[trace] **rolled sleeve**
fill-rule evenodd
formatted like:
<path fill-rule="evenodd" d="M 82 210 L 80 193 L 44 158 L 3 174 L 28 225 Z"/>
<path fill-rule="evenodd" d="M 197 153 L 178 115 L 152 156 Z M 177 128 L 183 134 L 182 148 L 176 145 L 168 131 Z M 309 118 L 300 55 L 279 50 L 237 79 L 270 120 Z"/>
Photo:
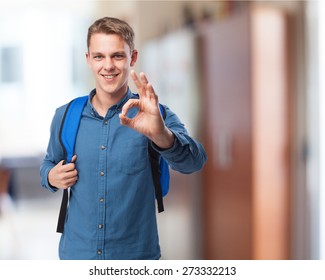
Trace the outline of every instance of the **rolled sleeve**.
<path fill-rule="evenodd" d="M 45 166 L 45 163 L 43 163 L 40 170 L 41 181 L 41 185 L 45 188 L 49 190 L 54 193 L 55 192 L 59 189 L 51 185 L 48 181 L 48 175 L 50 171 L 53 167 L 53 165 L 47 166 Z"/>
<path fill-rule="evenodd" d="M 175 140 L 172 147 L 168 149 L 160 149 L 156 144 L 152 143 L 153 148 L 164 158 L 172 169 L 186 174 L 192 173 L 197 171 L 201 169 L 205 163 L 207 158 L 203 146 L 199 143 L 193 139 L 187 134 L 183 132 L 179 132 L 173 129 L 170 129 L 175 136 Z"/>

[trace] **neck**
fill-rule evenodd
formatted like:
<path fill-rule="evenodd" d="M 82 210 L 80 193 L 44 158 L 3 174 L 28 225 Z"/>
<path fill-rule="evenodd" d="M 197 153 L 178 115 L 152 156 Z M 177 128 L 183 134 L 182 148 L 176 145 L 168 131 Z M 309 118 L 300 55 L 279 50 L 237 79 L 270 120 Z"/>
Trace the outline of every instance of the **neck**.
<path fill-rule="evenodd" d="M 126 89 L 125 92 L 121 95 L 122 94 L 113 95 L 101 92 L 96 90 L 96 94 L 93 96 L 92 101 L 91 100 L 93 106 L 96 110 L 100 116 L 105 117 L 109 108 L 118 103 L 124 96 L 126 92 Z"/>

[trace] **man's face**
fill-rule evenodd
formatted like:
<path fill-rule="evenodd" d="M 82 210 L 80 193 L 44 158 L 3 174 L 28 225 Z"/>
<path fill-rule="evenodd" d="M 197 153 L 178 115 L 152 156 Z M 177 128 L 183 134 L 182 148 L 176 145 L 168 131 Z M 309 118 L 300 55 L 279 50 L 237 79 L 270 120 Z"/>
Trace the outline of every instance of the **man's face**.
<path fill-rule="evenodd" d="M 86 55 L 87 62 L 92 71 L 96 81 L 96 90 L 97 94 L 108 94 L 117 99 L 117 100 L 123 97 L 127 90 L 130 71 L 131 67 L 135 64 L 137 57 L 137 51 L 130 52 L 130 49 L 128 45 L 119 35 L 113 34 L 96 33 L 91 36 L 88 52 Z"/>

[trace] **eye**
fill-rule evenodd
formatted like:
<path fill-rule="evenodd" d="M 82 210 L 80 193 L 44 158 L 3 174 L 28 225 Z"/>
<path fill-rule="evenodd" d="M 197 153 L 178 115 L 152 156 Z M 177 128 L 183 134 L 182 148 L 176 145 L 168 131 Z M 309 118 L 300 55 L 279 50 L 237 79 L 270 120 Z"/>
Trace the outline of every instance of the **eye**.
<path fill-rule="evenodd" d="M 103 56 L 101 55 L 96 55 L 92 57 L 94 58 L 94 60 L 98 61 L 103 59 Z"/>
<path fill-rule="evenodd" d="M 117 60 L 121 60 L 126 56 L 123 54 L 116 54 L 112 56 L 114 57 L 113 58 Z"/>

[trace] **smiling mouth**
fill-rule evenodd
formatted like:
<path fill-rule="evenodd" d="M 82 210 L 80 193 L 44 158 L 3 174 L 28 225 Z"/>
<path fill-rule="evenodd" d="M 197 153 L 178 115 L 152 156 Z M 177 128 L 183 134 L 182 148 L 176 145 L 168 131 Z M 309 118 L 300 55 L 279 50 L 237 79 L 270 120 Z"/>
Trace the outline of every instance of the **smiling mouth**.
<path fill-rule="evenodd" d="M 109 75 L 102 75 L 104 78 L 109 80 L 114 78 L 118 76 L 118 74 L 111 74 Z"/>

